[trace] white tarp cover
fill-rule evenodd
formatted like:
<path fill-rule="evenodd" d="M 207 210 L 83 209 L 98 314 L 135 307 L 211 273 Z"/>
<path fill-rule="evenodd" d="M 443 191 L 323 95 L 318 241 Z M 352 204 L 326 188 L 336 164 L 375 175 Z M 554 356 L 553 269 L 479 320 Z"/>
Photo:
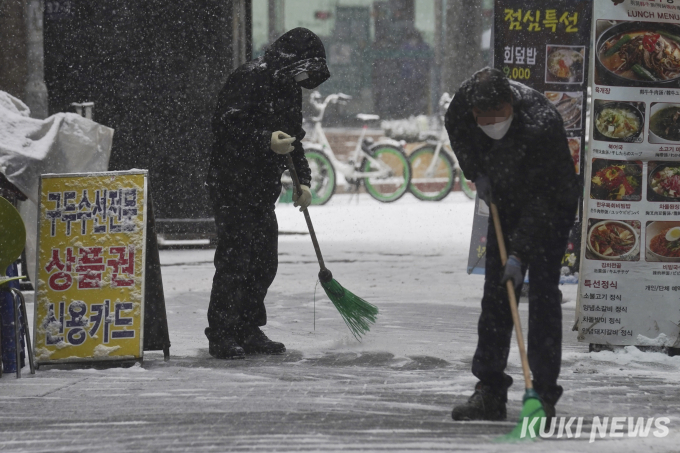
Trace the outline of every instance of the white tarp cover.
<path fill-rule="evenodd" d="M 73 113 L 59 113 L 42 120 L 30 118 L 30 110 L 22 101 L 0 90 L 0 172 L 30 199 L 22 204 L 19 209 L 26 225 L 27 233 L 26 251 L 28 270 L 32 273 L 35 262 L 36 229 L 39 182 L 40 175 L 46 173 L 67 173 L 107 171 L 114 130 Z"/>

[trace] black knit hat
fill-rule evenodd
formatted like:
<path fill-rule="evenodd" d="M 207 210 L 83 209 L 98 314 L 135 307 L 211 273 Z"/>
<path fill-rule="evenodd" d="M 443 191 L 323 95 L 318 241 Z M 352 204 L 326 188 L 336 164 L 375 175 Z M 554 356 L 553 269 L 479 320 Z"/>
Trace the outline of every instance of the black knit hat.
<path fill-rule="evenodd" d="M 473 106 L 481 110 L 492 110 L 496 109 L 504 103 L 508 102 L 512 102 L 512 93 L 509 81 L 500 70 L 487 67 L 475 72 L 471 78 L 471 82 L 470 100 Z"/>

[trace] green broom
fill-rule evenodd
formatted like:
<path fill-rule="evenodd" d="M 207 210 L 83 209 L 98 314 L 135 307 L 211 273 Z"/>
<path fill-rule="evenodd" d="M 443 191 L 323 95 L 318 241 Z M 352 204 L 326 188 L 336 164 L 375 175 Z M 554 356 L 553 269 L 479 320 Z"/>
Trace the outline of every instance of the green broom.
<path fill-rule="evenodd" d="M 303 211 L 320 267 L 320 271 L 318 275 L 320 283 L 327 295 L 341 315 L 344 321 L 355 338 L 360 341 L 361 336 L 370 330 L 370 325 L 375 323 L 378 312 L 378 308 L 352 293 L 346 289 L 334 279 L 330 270 L 326 268 L 315 233 L 308 210 L 304 209 Z M 287 156 L 287 165 L 291 176 L 294 182 L 297 193 L 301 195 L 302 191 L 292 158 L 289 153 Z"/>
<path fill-rule="evenodd" d="M 512 280 L 507 280 L 506 286 L 510 304 L 513 322 L 515 329 L 525 383 L 525 393 L 523 399 L 523 406 L 520 416 L 520 420 L 517 426 L 508 434 L 495 439 L 496 442 L 512 442 L 535 439 L 535 429 L 533 437 L 531 431 L 526 428 L 532 426 L 540 426 L 540 419 L 548 417 L 544 410 L 539 396 L 533 388 L 532 381 L 521 328 L 521 324 L 518 312 L 515 290 Z M 499 216 L 498 210 L 495 204 L 491 203 L 490 207 L 503 266 L 505 266 L 507 259 L 507 253 Z M 533 422 L 534 419 L 539 419 L 537 422 Z"/>

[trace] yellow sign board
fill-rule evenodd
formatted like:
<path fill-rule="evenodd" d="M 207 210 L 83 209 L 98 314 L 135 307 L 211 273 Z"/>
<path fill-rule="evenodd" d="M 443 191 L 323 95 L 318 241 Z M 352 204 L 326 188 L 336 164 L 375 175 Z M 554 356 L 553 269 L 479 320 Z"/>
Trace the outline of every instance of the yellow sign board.
<path fill-rule="evenodd" d="M 132 171 L 80 174 L 48 174 L 41 177 L 36 276 L 34 343 L 36 362 L 40 364 L 86 361 L 131 360 L 143 357 L 144 281 L 146 225 L 147 171 L 139 170 Z"/>

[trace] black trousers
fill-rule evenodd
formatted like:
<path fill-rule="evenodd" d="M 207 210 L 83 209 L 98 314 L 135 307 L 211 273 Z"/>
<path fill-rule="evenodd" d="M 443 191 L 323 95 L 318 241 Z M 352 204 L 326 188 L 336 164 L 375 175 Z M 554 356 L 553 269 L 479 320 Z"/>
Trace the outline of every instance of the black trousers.
<path fill-rule="evenodd" d="M 214 277 L 208 313 L 209 326 L 205 335 L 212 341 L 218 341 L 226 336 L 234 336 L 239 334 L 245 326 L 262 326 L 266 324 L 267 318 L 264 300 L 268 289 L 276 276 L 278 264 L 278 226 L 274 208 L 234 207 L 221 206 L 215 202 L 215 218 L 218 238 L 214 262 L 216 270 Z"/>
<path fill-rule="evenodd" d="M 537 243 L 535 253 L 523 264 L 524 272 L 528 267 L 530 280 L 529 293 L 529 331 L 522 330 L 526 341 L 528 359 L 534 381 L 534 387 L 543 398 L 554 404 L 561 394 L 561 388 L 557 384 L 561 363 L 562 323 L 561 297 L 559 287 L 561 264 L 565 251 L 572 222 L 561 222 L 564 223 L 554 230 L 551 238 Z M 481 381 L 504 394 L 513 381 L 505 372 L 514 327 L 506 289 L 500 282 L 503 273 L 498 244 L 491 218 L 487 234 L 487 245 L 484 292 L 482 303 L 482 310 L 478 325 L 478 345 L 473 359 L 472 372 Z M 516 292 L 518 302 L 521 286 Z"/>

